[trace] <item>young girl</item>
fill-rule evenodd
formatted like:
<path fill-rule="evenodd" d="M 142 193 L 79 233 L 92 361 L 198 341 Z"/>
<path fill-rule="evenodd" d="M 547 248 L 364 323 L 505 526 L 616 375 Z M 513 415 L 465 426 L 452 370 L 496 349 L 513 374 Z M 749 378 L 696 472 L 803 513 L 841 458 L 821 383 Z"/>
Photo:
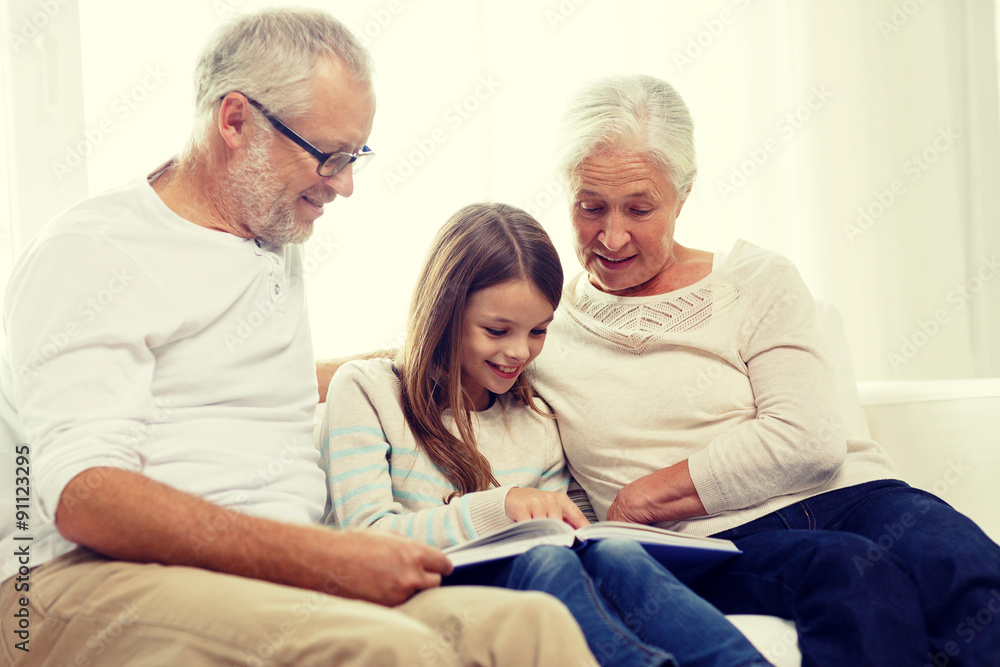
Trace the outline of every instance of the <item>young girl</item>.
<path fill-rule="evenodd" d="M 561 295 L 563 276 L 557 253 L 541 226 L 524 211 L 504 204 L 474 204 L 461 209 L 441 228 L 431 246 L 413 296 L 405 345 L 396 364 L 386 359 L 349 362 L 335 374 L 328 393 L 324 431 L 328 436 L 323 455 L 332 499 L 326 521 L 341 527 L 382 527 L 438 547 L 455 545 L 523 519 L 556 516 L 577 527 L 588 522 L 566 493 L 569 478 L 554 417 L 534 394 L 524 371 L 541 351 L 548 326 Z M 634 542 L 603 539 L 578 550 L 543 545 L 511 559 L 468 568 L 444 581 L 548 592 L 562 600 L 578 620 L 597 659 L 604 665 L 765 665 L 769 664 L 718 611 L 693 593 Z"/>

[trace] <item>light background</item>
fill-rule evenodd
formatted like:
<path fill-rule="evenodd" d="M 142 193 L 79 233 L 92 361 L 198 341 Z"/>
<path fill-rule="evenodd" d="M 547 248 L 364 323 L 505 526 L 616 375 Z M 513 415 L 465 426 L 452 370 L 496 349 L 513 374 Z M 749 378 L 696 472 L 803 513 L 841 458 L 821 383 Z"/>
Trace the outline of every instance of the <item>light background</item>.
<path fill-rule="evenodd" d="M 841 309 L 859 380 L 1000 376 L 1000 285 L 994 260 L 1000 253 L 1000 151 L 995 2 L 991 0 L 665 0 L 509 0 L 505 2 L 458 0 L 336 0 L 294 3 L 326 8 L 356 31 L 375 56 L 378 109 L 370 143 L 379 156 L 356 180 L 355 195 L 330 205 L 305 250 L 316 356 L 340 356 L 398 344 L 412 285 L 432 234 L 452 212 L 471 201 L 498 200 L 522 206 L 538 217 L 556 241 L 568 276 L 577 272 L 562 187 L 552 170 L 553 134 L 568 97 L 594 76 L 642 72 L 665 78 L 685 97 L 695 122 L 700 174 L 676 228 L 679 242 L 708 250 L 727 249 L 739 237 L 775 250 L 793 259 L 815 294 Z M 245 0 L 176 0 L 167 4 L 101 0 L 7 0 L 3 14 L 6 163 L 0 169 L 10 217 L 0 228 L 0 286 L 18 253 L 45 219 L 74 201 L 149 172 L 184 145 L 192 115 L 190 74 L 195 57 L 211 30 L 239 13 L 282 3 Z"/>

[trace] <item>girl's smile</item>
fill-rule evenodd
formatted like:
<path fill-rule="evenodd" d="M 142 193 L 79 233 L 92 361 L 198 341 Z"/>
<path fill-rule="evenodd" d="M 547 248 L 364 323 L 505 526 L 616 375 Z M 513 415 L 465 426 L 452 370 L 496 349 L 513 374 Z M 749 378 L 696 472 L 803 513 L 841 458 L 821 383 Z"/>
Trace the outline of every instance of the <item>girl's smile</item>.
<path fill-rule="evenodd" d="M 487 361 L 487 362 L 501 378 L 508 379 L 516 379 L 520 372 L 522 367 L 520 366 L 503 366 Z"/>

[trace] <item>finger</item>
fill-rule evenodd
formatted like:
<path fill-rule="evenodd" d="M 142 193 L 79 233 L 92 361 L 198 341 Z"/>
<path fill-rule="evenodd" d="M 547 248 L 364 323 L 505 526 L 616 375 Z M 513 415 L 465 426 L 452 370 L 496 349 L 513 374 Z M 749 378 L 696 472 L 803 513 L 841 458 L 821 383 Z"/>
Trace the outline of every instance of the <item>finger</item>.
<path fill-rule="evenodd" d="M 508 509 L 508 514 L 513 521 L 518 522 L 523 521 L 532 517 L 531 513 L 525 506 L 520 503 L 512 503 Z"/>
<path fill-rule="evenodd" d="M 422 561 L 423 569 L 430 575 L 437 576 L 438 584 L 440 583 L 440 575 L 448 575 L 452 573 L 453 569 L 452 563 L 444 553 L 436 549 L 432 549 L 428 548 Z"/>
<path fill-rule="evenodd" d="M 562 517 L 565 521 L 575 528 L 579 528 L 589 524 L 588 520 L 577 506 L 570 501 L 569 506 L 564 507 Z"/>
<path fill-rule="evenodd" d="M 526 504 L 526 508 L 532 518 L 540 518 L 548 516 L 548 504 L 544 498 L 541 498 L 536 495 L 532 498 L 530 502 Z"/>
<path fill-rule="evenodd" d="M 506 496 L 504 504 L 505 512 L 512 521 L 519 522 L 532 517 L 530 511 L 527 507 L 529 503 L 525 498 L 525 490 L 520 487 L 513 487 Z"/>
<path fill-rule="evenodd" d="M 426 572 L 418 586 L 418 590 L 422 590 L 430 588 L 439 587 L 442 581 L 442 576 L 441 574 Z"/>

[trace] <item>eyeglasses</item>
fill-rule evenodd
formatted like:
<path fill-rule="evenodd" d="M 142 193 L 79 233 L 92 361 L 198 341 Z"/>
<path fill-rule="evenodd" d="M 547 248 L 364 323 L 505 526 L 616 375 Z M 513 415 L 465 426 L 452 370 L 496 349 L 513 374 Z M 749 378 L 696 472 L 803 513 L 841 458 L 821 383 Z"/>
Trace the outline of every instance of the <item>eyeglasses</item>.
<path fill-rule="evenodd" d="M 294 131 L 283 122 L 271 114 L 259 103 L 248 96 L 244 95 L 250 104 L 259 110 L 275 128 L 307 152 L 318 161 L 317 172 L 321 177 L 332 177 L 349 164 L 353 164 L 352 171 L 356 173 L 360 172 L 369 162 L 374 153 L 366 144 L 361 150 L 351 153 L 340 151 L 325 153 L 315 147 Z"/>

